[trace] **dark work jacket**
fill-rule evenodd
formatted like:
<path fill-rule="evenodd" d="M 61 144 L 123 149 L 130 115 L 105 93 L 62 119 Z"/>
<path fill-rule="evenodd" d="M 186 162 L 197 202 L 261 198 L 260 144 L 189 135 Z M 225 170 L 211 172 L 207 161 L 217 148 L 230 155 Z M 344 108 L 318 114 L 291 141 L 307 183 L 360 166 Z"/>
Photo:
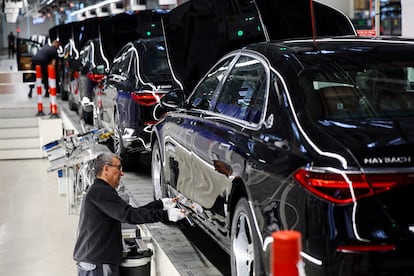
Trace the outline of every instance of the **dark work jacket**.
<path fill-rule="evenodd" d="M 93 185 L 90 186 L 87 193 L 84 198 L 82 205 L 79 219 L 78 232 L 73 255 L 75 261 L 82 261 L 97 264 L 97 263 L 116 264 L 118 265 L 122 263 L 122 242 L 121 223 L 138 224 L 157 222 L 168 222 L 168 212 L 163 210 L 163 204 L 161 200 L 157 200 L 149 203 L 147 205 L 135 208 L 127 203 L 118 195 L 117 191 L 104 181 L 100 179 L 96 179 Z"/>
<path fill-rule="evenodd" d="M 54 59 L 58 59 L 58 53 L 56 48 L 52 46 L 50 46 L 46 45 L 48 46 L 43 46 L 39 51 L 32 59 L 32 64 L 35 65 L 47 65 Z"/>

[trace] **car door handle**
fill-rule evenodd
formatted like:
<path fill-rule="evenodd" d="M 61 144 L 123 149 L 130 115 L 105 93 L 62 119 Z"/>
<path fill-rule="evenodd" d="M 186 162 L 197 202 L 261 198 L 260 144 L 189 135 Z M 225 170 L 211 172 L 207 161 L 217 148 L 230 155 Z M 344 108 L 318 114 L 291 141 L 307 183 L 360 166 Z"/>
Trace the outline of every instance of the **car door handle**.
<path fill-rule="evenodd" d="M 218 148 L 221 150 L 229 150 L 231 147 L 231 145 L 226 143 L 220 143 Z"/>
<path fill-rule="evenodd" d="M 195 132 L 194 131 L 193 129 L 189 129 L 187 130 L 186 131 L 186 135 L 191 135 Z"/>

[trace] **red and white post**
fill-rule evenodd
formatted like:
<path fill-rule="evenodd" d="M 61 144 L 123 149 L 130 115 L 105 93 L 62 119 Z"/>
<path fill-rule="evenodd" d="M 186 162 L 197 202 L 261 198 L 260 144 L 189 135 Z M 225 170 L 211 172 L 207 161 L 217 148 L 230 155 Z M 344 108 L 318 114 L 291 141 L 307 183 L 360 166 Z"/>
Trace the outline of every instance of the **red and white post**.
<path fill-rule="evenodd" d="M 58 112 L 56 100 L 57 96 L 56 95 L 56 76 L 55 69 L 53 65 L 48 65 L 48 73 L 49 91 L 51 107 L 51 118 L 54 118 L 59 117 L 58 114 Z"/>
<path fill-rule="evenodd" d="M 43 109 L 42 90 L 42 78 L 41 67 L 40 65 L 36 65 L 35 69 L 36 71 L 36 85 L 38 102 L 37 104 L 38 108 L 38 112 L 36 116 L 41 116 L 46 115 L 43 113 Z"/>

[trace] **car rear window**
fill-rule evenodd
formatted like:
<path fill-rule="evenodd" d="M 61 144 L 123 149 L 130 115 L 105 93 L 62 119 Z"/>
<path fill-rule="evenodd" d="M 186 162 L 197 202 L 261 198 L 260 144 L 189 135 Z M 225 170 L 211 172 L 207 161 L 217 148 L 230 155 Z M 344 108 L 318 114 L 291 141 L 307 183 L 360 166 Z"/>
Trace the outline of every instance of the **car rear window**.
<path fill-rule="evenodd" d="M 307 69 L 305 73 L 306 78 L 299 78 L 305 104 L 305 108 L 314 119 L 343 119 L 383 117 L 388 118 L 414 115 L 414 64 L 408 64 L 404 62 L 392 61 L 391 60 L 387 63 L 379 62 L 372 65 L 368 64 L 357 64 L 353 61 L 353 66 L 343 65 L 337 62 L 333 62 L 329 64 L 320 64 Z"/>

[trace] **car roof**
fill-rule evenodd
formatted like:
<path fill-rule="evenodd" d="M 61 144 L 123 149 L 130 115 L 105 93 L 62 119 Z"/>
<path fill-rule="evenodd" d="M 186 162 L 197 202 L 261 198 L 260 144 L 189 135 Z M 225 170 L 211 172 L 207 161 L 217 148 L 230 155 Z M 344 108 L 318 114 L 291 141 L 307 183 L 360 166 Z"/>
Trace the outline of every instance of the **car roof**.
<path fill-rule="evenodd" d="M 378 37 L 372 38 L 356 36 L 337 36 L 333 37 L 329 37 L 312 39 L 309 38 L 305 39 L 299 39 L 277 40 L 266 42 L 260 42 L 247 45 L 242 48 L 247 49 L 254 49 L 263 48 L 263 45 L 267 45 L 270 47 L 282 48 L 284 54 L 308 52 L 313 51 L 324 51 L 328 50 L 332 53 L 361 52 L 380 51 L 381 49 L 391 51 L 395 51 L 395 47 L 407 47 L 411 50 L 414 49 L 414 39 L 395 37 Z"/>

